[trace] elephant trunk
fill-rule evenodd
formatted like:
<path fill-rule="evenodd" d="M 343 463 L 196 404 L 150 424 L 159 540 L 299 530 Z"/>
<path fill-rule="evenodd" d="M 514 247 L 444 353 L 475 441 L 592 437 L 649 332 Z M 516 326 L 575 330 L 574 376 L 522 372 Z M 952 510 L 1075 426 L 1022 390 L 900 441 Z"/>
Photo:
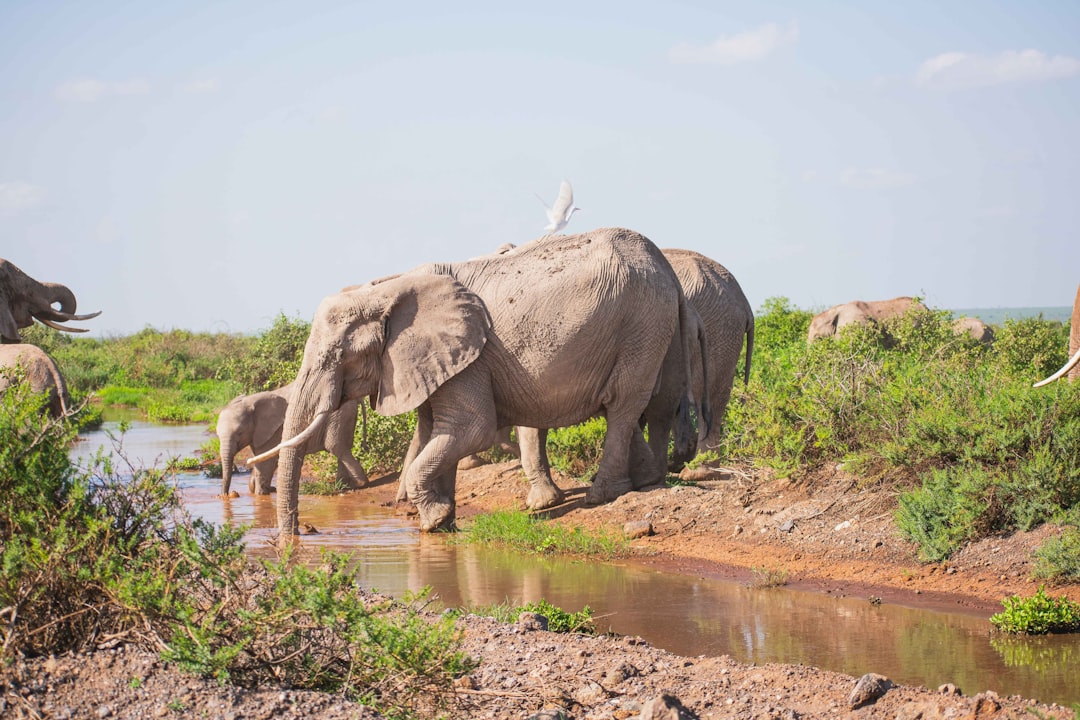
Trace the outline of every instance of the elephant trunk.
<path fill-rule="evenodd" d="M 233 442 L 231 437 L 222 437 L 220 444 L 220 455 L 222 470 L 222 478 L 221 495 L 228 495 L 230 489 L 233 470 L 233 462 L 236 452 Z"/>
<path fill-rule="evenodd" d="M 74 293 L 64 284 L 50 282 L 41 282 L 42 296 L 47 304 L 43 307 L 35 308 L 33 314 L 37 320 L 51 328 L 68 332 L 86 332 L 86 329 L 66 327 L 58 324 L 73 320 L 78 321 L 91 319 L 100 315 L 100 311 L 82 315 L 75 314 L 77 303 Z M 53 307 L 54 303 L 60 305 L 58 310 Z"/>

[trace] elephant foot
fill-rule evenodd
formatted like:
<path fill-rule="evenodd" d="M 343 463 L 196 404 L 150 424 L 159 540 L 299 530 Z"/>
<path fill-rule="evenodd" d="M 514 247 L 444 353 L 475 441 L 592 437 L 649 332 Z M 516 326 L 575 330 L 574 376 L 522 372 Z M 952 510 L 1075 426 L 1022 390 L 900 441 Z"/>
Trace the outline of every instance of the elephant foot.
<path fill-rule="evenodd" d="M 565 497 L 564 493 L 556 486 L 552 483 L 536 483 L 531 485 L 530 490 L 526 499 L 526 507 L 530 510 L 540 510 L 549 508 L 562 503 Z"/>
<path fill-rule="evenodd" d="M 434 501 L 418 505 L 420 530 L 423 532 L 450 531 L 455 530 L 455 508 L 453 502 Z"/>
<path fill-rule="evenodd" d="M 617 481 L 601 482 L 603 481 L 594 482 L 587 491 L 585 497 L 585 504 L 589 506 L 594 506 L 604 504 L 613 500 L 633 489 L 632 483 L 629 478 L 623 478 Z"/>
<path fill-rule="evenodd" d="M 368 479 L 366 478 L 359 479 L 346 476 L 338 479 L 345 488 L 349 490 L 354 490 L 363 488 L 368 485 Z"/>

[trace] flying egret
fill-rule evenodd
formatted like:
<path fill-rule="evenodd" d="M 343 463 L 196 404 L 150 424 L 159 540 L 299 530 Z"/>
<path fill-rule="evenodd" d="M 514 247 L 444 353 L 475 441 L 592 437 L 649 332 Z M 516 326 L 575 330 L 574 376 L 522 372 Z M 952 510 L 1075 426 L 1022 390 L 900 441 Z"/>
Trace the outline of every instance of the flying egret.
<path fill-rule="evenodd" d="M 544 228 L 549 235 L 562 230 L 568 223 L 573 214 L 582 208 L 574 206 L 572 186 L 564 179 L 561 183 L 559 193 L 553 205 L 550 208 L 538 194 L 537 196 L 544 205 L 547 210 L 548 225 Z"/>

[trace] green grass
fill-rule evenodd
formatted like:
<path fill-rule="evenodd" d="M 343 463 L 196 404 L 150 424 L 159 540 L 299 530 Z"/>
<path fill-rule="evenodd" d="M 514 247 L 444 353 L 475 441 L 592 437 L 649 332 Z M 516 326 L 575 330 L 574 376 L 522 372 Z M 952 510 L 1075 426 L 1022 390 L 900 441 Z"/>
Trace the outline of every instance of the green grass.
<path fill-rule="evenodd" d="M 580 611 L 568 612 L 542 599 L 538 601 L 516 606 L 507 601 L 490 605 L 463 608 L 460 612 L 493 618 L 505 623 L 515 623 L 523 612 L 533 612 L 548 619 L 548 631 L 563 633 L 596 634 L 593 612 L 587 604 Z"/>
<path fill-rule="evenodd" d="M 478 515 L 465 525 L 459 541 L 471 543 L 504 547 L 529 554 L 553 554 L 610 558 L 621 556 L 628 552 L 628 544 L 624 538 L 608 533 L 593 534 L 583 531 L 580 527 L 568 528 L 522 511 L 508 510 Z"/>
<path fill-rule="evenodd" d="M 1080 582 L 1080 528 L 1071 526 L 1063 529 L 1060 535 L 1046 540 L 1033 554 L 1035 561 L 1033 577 L 1053 582 Z"/>
<path fill-rule="evenodd" d="M 1004 610 L 990 618 L 991 623 L 1000 630 L 1007 633 L 1040 635 L 1038 634 L 1080 632 L 1080 603 L 1073 602 L 1064 596 L 1052 597 L 1046 595 L 1044 587 L 1040 586 L 1035 595 L 1029 597 L 1011 596 L 1003 600 Z"/>

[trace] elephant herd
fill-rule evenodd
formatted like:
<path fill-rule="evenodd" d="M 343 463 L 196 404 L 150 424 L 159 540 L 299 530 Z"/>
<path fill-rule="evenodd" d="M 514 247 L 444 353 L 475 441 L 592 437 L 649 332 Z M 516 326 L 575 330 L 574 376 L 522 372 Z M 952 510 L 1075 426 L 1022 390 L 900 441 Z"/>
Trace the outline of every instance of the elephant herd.
<path fill-rule="evenodd" d="M 350 451 L 360 404 L 366 402 L 383 415 L 417 412 L 417 426 L 400 474 L 399 498 L 416 506 L 421 530 L 430 531 L 454 526 L 456 473 L 459 460 L 489 447 L 513 427 L 517 429 L 522 467 L 530 482 L 526 506 L 539 510 L 561 503 L 564 494 L 552 480 L 545 442 L 547 429 L 573 425 L 600 414 L 608 421 L 601 462 L 585 499 L 590 505 L 607 502 L 630 490 L 662 482 L 669 467 L 669 438 L 673 438 L 671 463 L 681 466 L 702 446 L 714 447 L 734 382 L 745 341 L 744 383 L 748 382 L 754 343 L 754 314 L 736 279 L 721 264 L 690 250 L 661 250 L 645 237 L 628 229 L 608 228 L 575 235 L 549 235 L 518 247 L 507 244 L 492 254 L 454 263 L 431 263 L 327 296 L 316 309 L 297 378 L 284 388 L 237 397 L 218 416 L 224 495 L 230 492 L 234 455 L 245 446 L 252 448 L 250 492 L 266 495 L 275 469 L 278 477 L 277 517 L 281 543 L 294 542 L 299 530 L 298 498 L 301 463 L 306 454 L 327 449 L 338 458 L 338 476 L 350 488 L 365 486 L 368 476 Z M 60 330 L 82 332 L 63 323 L 90 319 L 99 314 L 77 315 L 74 294 L 61 284 L 36 282 L 5 259 L 0 261 L 0 392 L 7 384 L 5 367 L 21 364 L 34 391 L 50 393 L 50 411 L 57 416 L 71 412 L 66 389 L 56 364 L 39 348 L 21 343 L 17 331 L 37 321 Z M 886 301 L 846 303 L 822 312 L 811 320 L 808 343 L 830 336 L 846 325 L 881 322 L 920 305 L 910 297 Z M 1073 311 L 1069 364 L 1043 383 L 1080 371 L 1080 290 Z M 983 323 L 964 318 L 953 329 L 989 343 L 993 335 Z"/>

